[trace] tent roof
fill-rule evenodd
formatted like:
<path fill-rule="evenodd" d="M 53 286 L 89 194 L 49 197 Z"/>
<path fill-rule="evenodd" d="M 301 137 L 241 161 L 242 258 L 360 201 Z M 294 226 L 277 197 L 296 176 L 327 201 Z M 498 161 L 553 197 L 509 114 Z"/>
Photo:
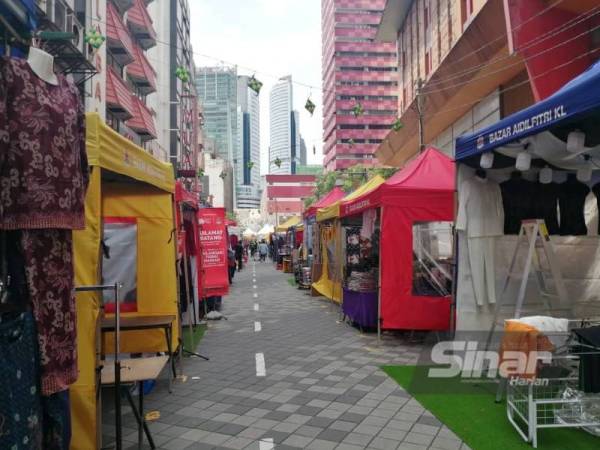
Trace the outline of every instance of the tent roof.
<path fill-rule="evenodd" d="M 297 225 L 301 222 L 301 218 L 298 216 L 292 216 L 285 222 L 276 227 L 276 231 L 279 232 L 283 232 L 287 231 L 290 227 Z"/>
<path fill-rule="evenodd" d="M 346 194 L 341 188 L 336 186 L 330 191 L 318 200 L 309 206 L 304 213 L 304 217 L 311 216 L 316 214 L 319 208 L 324 208 L 343 198 Z"/>
<path fill-rule="evenodd" d="M 376 189 L 342 202 L 340 208 L 341 217 L 360 213 L 367 209 L 384 205 L 393 205 L 408 206 L 410 202 L 412 206 L 418 206 L 418 203 L 423 201 L 422 196 L 426 195 L 430 198 L 439 194 L 451 198 L 455 190 L 455 165 L 451 158 L 432 146 L 427 149 L 398 172 L 383 183 Z"/>
<path fill-rule="evenodd" d="M 600 60 L 584 72 L 566 84 L 551 96 L 529 107 L 515 113 L 489 126 L 470 134 L 462 135 L 456 139 L 456 161 L 474 157 L 484 152 L 491 151 L 505 145 L 542 132 L 548 131 L 566 141 L 565 124 L 570 130 L 577 129 L 586 132 L 586 145 L 593 146 L 600 144 L 596 130 L 598 125 L 596 120 L 589 121 L 584 119 L 592 113 L 600 114 Z"/>
<path fill-rule="evenodd" d="M 325 221 L 340 216 L 340 204 L 346 201 L 350 201 L 358 197 L 374 190 L 386 181 L 381 175 L 377 175 L 372 178 L 344 197 L 327 207 L 319 210 L 317 214 L 317 221 Z"/>
<path fill-rule="evenodd" d="M 175 192 L 175 198 L 177 202 L 185 203 L 191 207 L 195 209 L 199 209 L 197 195 L 187 190 L 181 181 L 176 181 Z"/>

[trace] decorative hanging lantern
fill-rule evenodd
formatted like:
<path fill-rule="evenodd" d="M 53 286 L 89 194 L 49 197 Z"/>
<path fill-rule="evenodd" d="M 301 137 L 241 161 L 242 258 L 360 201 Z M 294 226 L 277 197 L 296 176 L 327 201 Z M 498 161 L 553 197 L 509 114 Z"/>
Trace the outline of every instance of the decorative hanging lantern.
<path fill-rule="evenodd" d="M 403 124 L 399 118 L 392 124 L 392 130 L 397 132 L 398 131 L 403 128 Z"/>
<path fill-rule="evenodd" d="M 281 166 L 282 162 L 280 158 L 276 158 L 274 161 L 274 163 L 279 169 Z"/>
<path fill-rule="evenodd" d="M 254 168 L 255 163 L 251 161 L 248 161 L 246 165 L 249 170 L 252 170 L 253 166 Z"/>
<path fill-rule="evenodd" d="M 224 169 L 220 174 L 219 176 L 223 181 L 227 177 L 227 173 Z"/>
<path fill-rule="evenodd" d="M 354 146 L 355 142 L 351 137 L 348 141 L 348 143 L 351 147 Z"/>
<path fill-rule="evenodd" d="M 203 177 L 205 173 L 203 168 L 199 168 L 197 174 L 197 175 L 199 178 Z"/>
<path fill-rule="evenodd" d="M 106 37 L 101 34 L 96 28 L 86 31 L 84 37 L 84 41 L 91 46 L 95 50 L 99 49 L 106 39 Z"/>
<path fill-rule="evenodd" d="M 305 107 L 305 108 L 311 115 L 312 116 L 316 108 L 316 105 L 311 101 L 310 97 L 306 100 Z"/>
<path fill-rule="evenodd" d="M 257 79 L 256 79 L 254 75 L 248 80 L 247 86 L 252 90 L 258 95 L 263 85 L 263 83 Z"/>
<path fill-rule="evenodd" d="M 189 80 L 189 74 L 188 70 L 184 67 L 179 65 L 176 69 L 175 73 L 176 77 L 180 79 L 182 82 L 187 83 Z"/>
<path fill-rule="evenodd" d="M 364 109 L 361 103 L 357 103 L 353 108 L 352 111 L 354 116 L 357 117 L 362 116 L 360 115 L 364 114 Z"/>
<path fill-rule="evenodd" d="M 316 155 L 316 147 L 317 146 L 313 145 L 313 155 Z"/>

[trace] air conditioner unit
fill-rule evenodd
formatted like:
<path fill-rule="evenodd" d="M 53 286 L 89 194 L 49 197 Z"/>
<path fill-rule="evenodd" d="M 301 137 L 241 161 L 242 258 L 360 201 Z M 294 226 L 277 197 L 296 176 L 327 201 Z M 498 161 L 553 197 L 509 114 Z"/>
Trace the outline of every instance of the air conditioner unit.
<path fill-rule="evenodd" d="M 44 11 L 49 21 L 55 26 L 58 31 L 72 33 L 76 36 L 72 41 L 73 45 L 79 49 L 85 55 L 84 27 L 77 18 L 72 8 L 63 0 L 38 0 L 38 5 L 42 11 Z"/>

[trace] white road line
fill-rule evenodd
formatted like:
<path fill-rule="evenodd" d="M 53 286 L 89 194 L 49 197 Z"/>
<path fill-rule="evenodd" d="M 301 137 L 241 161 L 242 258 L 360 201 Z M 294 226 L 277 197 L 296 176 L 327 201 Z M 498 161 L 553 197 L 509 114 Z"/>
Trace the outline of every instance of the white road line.
<path fill-rule="evenodd" d="M 255 357 L 256 363 L 256 376 L 258 377 L 262 377 L 266 376 L 266 369 L 264 355 L 263 353 L 256 353 Z"/>
<path fill-rule="evenodd" d="M 253 283 L 256 283 L 256 279 L 254 277 L 253 279 Z"/>
<path fill-rule="evenodd" d="M 259 450 L 273 450 L 275 447 L 273 438 L 262 438 L 259 442 Z"/>
<path fill-rule="evenodd" d="M 255 285 L 257 284 L 253 285 L 253 289 L 257 289 L 257 285 Z"/>
<path fill-rule="evenodd" d="M 254 331 L 257 332 L 261 331 L 262 328 L 261 323 L 262 322 L 256 321 L 254 323 Z"/>
<path fill-rule="evenodd" d="M 259 311 L 259 305 L 260 304 L 256 303 L 254 305 L 254 311 Z"/>
<path fill-rule="evenodd" d="M 254 293 L 253 296 L 254 298 L 258 298 L 258 293 Z"/>

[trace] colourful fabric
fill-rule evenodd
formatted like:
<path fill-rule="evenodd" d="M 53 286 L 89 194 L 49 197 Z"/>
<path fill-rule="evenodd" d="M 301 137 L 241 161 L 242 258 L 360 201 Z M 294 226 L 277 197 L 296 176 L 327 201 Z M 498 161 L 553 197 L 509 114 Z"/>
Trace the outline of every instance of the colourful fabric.
<path fill-rule="evenodd" d="M 42 395 L 50 395 L 67 389 L 77 378 L 76 339 L 76 329 L 75 325 L 76 315 L 73 291 L 74 278 L 72 260 L 72 230 L 51 229 L 53 230 L 23 230 L 21 240 L 27 283 L 38 335 L 41 371 L 41 387 Z"/>
<path fill-rule="evenodd" d="M 0 61 L 0 229 L 30 229 L 49 228 L 80 229 L 84 227 L 84 197 L 88 179 L 83 106 L 76 87 L 59 73 L 57 86 L 49 84 L 34 74 L 26 60 L 2 57 Z"/>
<path fill-rule="evenodd" d="M 38 387 L 38 375 L 37 344 L 35 334 L 35 324 L 31 313 L 25 313 L 13 318 L 0 318 L 0 448 L 12 450 L 37 450 L 42 448 L 42 417 L 40 399 Z"/>

